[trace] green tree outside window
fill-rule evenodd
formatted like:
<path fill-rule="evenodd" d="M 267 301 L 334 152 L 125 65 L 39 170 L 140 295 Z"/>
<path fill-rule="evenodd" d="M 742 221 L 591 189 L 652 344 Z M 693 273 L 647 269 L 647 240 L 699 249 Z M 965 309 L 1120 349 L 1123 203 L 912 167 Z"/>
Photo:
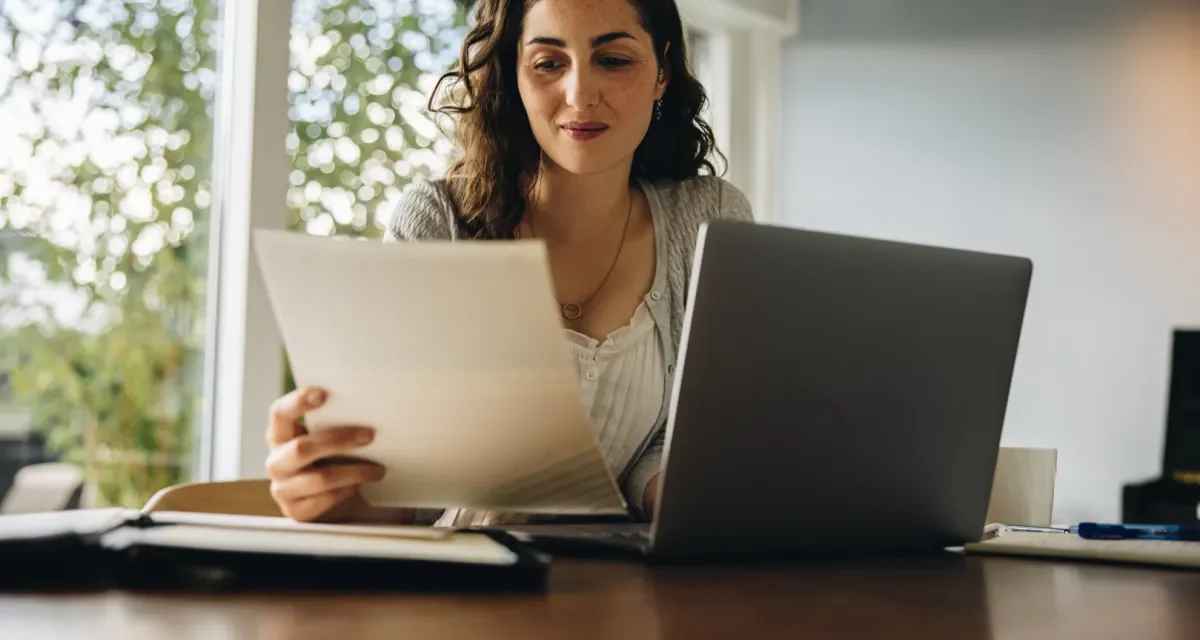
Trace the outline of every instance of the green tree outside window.
<path fill-rule="evenodd" d="M 6 124 L 0 140 L 0 362 L 7 368 L 10 404 L 29 412 L 55 454 L 81 465 L 103 504 L 137 507 L 158 489 L 191 478 L 201 400 L 209 220 L 212 204 L 213 112 L 220 44 L 219 3 L 214 0 L 0 0 L 0 117 Z M 451 0 L 296 0 L 292 32 L 291 117 L 294 127 L 287 144 L 295 162 L 287 198 L 290 229 L 316 234 L 378 237 L 400 191 L 413 177 L 439 172 L 451 150 L 424 110 L 424 97 L 436 76 L 452 63 L 464 34 L 467 10 Z"/>

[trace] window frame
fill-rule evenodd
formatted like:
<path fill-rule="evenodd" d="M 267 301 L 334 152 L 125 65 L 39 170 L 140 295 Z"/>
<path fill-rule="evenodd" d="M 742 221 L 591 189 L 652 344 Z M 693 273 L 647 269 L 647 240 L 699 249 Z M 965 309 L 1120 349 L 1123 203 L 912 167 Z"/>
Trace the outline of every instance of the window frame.
<path fill-rule="evenodd" d="M 678 0 L 681 13 L 688 26 L 707 35 L 710 59 L 705 62 L 712 71 L 712 77 L 704 78 L 711 103 L 712 122 L 718 145 L 728 160 L 726 178 L 745 193 L 759 222 L 776 223 L 781 219 L 778 211 L 779 171 L 780 162 L 779 133 L 782 123 L 780 83 L 783 41 L 799 32 L 799 0 L 774 0 L 766 4 L 761 0 Z"/>
<path fill-rule="evenodd" d="M 268 451 L 264 436 L 270 406 L 284 386 L 283 343 L 252 251 L 254 229 L 284 229 L 286 224 L 286 196 L 291 160 L 286 149 L 289 101 L 291 0 L 225 0 L 222 9 L 223 44 L 215 133 L 214 199 L 209 267 L 204 401 L 196 481 L 221 481 L 265 476 L 264 461 Z M 780 95 L 780 64 L 783 40 L 799 30 L 799 0 L 753 0 L 677 0 L 685 23 L 708 38 L 711 111 L 718 145 L 728 159 L 726 178 L 746 194 L 760 223 L 778 222 Z"/>
<path fill-rule="evenodd" d="M 209 268 L 204 402 L 196 481 L 216 481 L 265 476 L 264 461 L 268 451 L 264 436 L 269 407 L 282 390 L 284 375 L 283 344 L 252 249 L 253 229 L 284 229 L 286 222 L 286 195 L 291 161 L 285 148 L 289 125 L 289 97 L 286 81 L 290 68 L 291 0 L 225 0 L 222 7 L 223 48 L 219 66 L 220 87 L 216 105 L 214 164 L 214 191 Z"/>

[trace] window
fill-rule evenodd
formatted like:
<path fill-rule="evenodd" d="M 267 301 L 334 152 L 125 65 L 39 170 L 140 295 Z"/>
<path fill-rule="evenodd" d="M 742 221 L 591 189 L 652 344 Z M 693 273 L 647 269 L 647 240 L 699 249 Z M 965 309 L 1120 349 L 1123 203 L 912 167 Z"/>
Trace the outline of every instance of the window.
<path fill-rule="evenodd" d="M 685 25 L 684 38 L 690 66 L 692 71 L 703 84 L 705 80 L 711 73 L 710 57 L 710 36 L 702 29 L 689 25 Z"/>
<path fill-rule="evenodd" d="M 212 106 L 216 88 L 217 0 L 104 1 L 8 0 L 0 4 L 0 141 L 0 383 L 0 494 L 10 486 L 19 465 L 50 460 L 75 465 L 84 471 L 86 494 L 97 504 L 138 506 L 158 489 L 193 477 L 203 354 L 208 213 L 213 199 L 211 184 Z"/>
<path fill-rule="evenodd" d="M 308 233 L 378 237 L 403 186 L 416 176 L 443 173 L 450 149 L 423 109 L 432 82 L 456 56 L 472 1 L 459 0 L 302 0 L 240 3 L 217 0 L 5 0 L 0 3 L 0 197 L 0 493 L 21 464 L 59 460 L 82 468 L 97 503 L 136 506 L 161 486 L 185 480 L 260 475 L 262 456 L 261 420 L 280 387 L 279 336 L 251 258 L 249 235 L 254 227 L 285 228 Z M 793 26 L 774 27 L 759 7 L 734 0 L 682 0 L 696 72 L 710 90 L 712 121 L 735 183 L 740 182 L 757 208 L 771 199 L 770 117 L 758 117 L 758 104 L 770 115 L 772 65 L 755 62 Z"/>
<path fill-rule="evenodd" d="M 290 2 L 228 3 L 222 81 L 226 103 L 217 105 L 221 165 L 216 216 L 219 258 L 212 282 L 213 335 L 208 368 L 205 423 L 214 434 L 203 453 L 202 479 L 262 477 L 266 448 L 262 432 L 269 405 L 286 385 L 281 341 L 251 250 L 252 229 L 269 228 L 324 235 L 379 236 L 401 189 L 415 176 L 442 174 L 450 150 L 423 108 L 434 79 L 456 58 L 471 0 L 294 0 Z M 714 132 L 730 166 L 727 176 L 747 193 L 757 213 L 769 220 L 774 190 L 774 143 L 778 105 L 773 100 L 781 37 L 794 30 L 796 6 L 733 0 L 677 0 L 688 24 L 696 72 L 709 91 Z"/>
<path fill-rule="evenodd" d="M 724 131 L 714 119 L 713 103 L 718 97 L 713 94 L 721 90 L 713 65 L 712 36 L 704 29 L 685 23 L 685 44 L 691 70 L 693 74 L 704 87 L 707 95 L 708 101 L 700 115 L 714 128 L 714 134 L 717 138 L 717 148 L 724 154 L 723 140 Z M 719 164 L 717 168 L 719 172 L 722 168 Z"/>
<path fill-rule="evenodd" d="M 310 234 L 375 238 L 381 236 L 404 187 L 416 176 L 437 176 L 447 171 L 452 145 L 427 112 L 427 99 L 440 75 L 454 64 L 466 33 L 467 9 L 454 0 L 390 1 L 352 0 L 302 0 L 295 3 L 290 39 L 291 67 L 288 78 L 291 131 L 286 141 L 292 167 L 287 197 L 287 229 Z M 287 366 L 281 392 L 296 388 Z"/>
<path fill-rule="evenodd" d="M 708 92 L 710 101 L 708 115 L 720 149 L 726 157 L 728 168 L 726 177 L 746 194 L 759 221 L 769 222 L 777 219 L 776 204 L 778 187 L 780 96 L 782 41 L 797 32 L 799 21 L 799 3 L 793 1 L 764 3 L 753 0 L 677 0 L 696 48 L 695 71 Z"/>
<path fill-rule="evenodd" d="M 293 162 L 288 193 L 287 228 L 312 234 L 379 237 L 404 186 L 415 176 L 435 176 L 445 172 L 452 148 L 426 110 L 427 98 L 439 76 L 454 64 L 466 32 L 467 9 L 453 0 L 296 0 L 290 41 L 291 69 L 288 78 L 292 130 L 286 143 Z"/>

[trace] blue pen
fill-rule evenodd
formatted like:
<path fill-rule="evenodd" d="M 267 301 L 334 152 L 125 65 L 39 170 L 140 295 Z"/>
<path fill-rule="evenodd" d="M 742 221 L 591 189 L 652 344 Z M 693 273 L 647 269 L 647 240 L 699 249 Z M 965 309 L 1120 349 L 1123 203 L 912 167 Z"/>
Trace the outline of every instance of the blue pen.
<path fill-rule="evenodd" d="M 1200 526 L 1184 525 L 1108 524 L 1085 522 L 1071 528 L 1071 532 L 1076 533 L 1082 538 L 1100 540 L 1155 540 L 1178 541 L 1200 541 Z"/>

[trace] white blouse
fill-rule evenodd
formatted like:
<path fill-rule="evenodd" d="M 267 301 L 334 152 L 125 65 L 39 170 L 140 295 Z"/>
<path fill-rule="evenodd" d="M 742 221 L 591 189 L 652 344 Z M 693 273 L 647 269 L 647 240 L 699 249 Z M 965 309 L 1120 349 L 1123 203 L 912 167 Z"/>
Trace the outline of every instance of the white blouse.
<path fill-rule="evenodd" d="M 618 329 L 601 341 L 569 329 L 564 329 L 567 345 L 577 372 L 582 403 L 588 413 L 603 455 L 615 478 L 632 462 L 641 438 L 636 435 L 651 429 L 659 418 L 665 396 L 665 361 L 657 326 L 647 305 L 642 302 L 627 325 Z M 437 522 L 437 526 L 485 526 L 505 521 L 504 514 L 464 509 L 449 509 Z"/>
<path fill-rule="evenodd" d="M 602 342 L 567 329 L 568 346 L 577 366 L 582 403 L 588 411 L 602 451 L 615 478 L 631 462 L 640 439 L 633 434 L 645 433 L 658 419 L 665 395 L 664 359 L 655 324 L 644 301 L 636 310 L 629 324 L 612 333 Z"/>

